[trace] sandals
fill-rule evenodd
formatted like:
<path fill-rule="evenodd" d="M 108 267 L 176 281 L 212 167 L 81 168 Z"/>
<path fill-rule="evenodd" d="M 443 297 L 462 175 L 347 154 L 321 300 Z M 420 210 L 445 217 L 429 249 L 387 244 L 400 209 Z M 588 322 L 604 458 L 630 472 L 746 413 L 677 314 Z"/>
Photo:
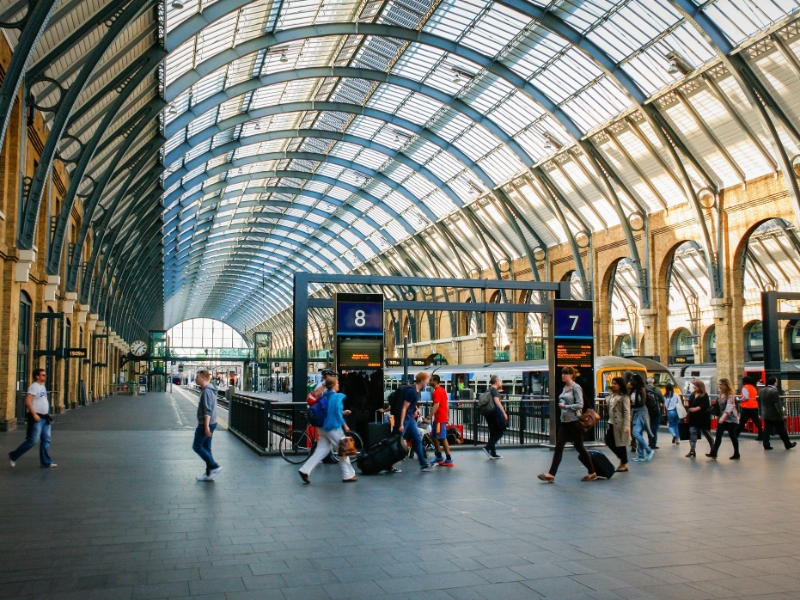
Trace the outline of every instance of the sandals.
<path fill-rule="evenodd" d="M 549 474 L 543 474 L 545 473 L 537 475 L 538 479 L 539 479 L 547 483 L 554 483 L 555 481 L 555 477 Z"/>
<path fill-rule="evenodd" d="M 593 474 L 588 474 L 581 479 L 581 481 L 586 482 L 593 481 L 597 480 L 597 474 L 595 473 L 591 473 Z"/>
<path fill-rule="evenodd" d="M 343 479 L 343 482 L 347 483 L 348 482 L 354 482 L 358 481 L 358 478 L 355 476 L 349 479 Z"/>
<path fill-rule="evenodd" d="M 618 467 L 615 471 L 615 472 L 620 473 L 628 472 L 629 470 L 630 469 L 626 466 L 622 467 Z"/>

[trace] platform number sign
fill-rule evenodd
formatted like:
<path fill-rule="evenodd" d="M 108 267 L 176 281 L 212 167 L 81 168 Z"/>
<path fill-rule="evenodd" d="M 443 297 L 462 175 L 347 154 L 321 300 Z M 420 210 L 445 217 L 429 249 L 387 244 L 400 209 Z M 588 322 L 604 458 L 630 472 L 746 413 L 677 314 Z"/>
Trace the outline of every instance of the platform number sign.
<path fill-rule="evenodd" d="M 560 412 L 556 410 L 557 400 L 564 388 L 561 374 L 564 367 L 571 366 L 579 373 L 575 380 L 582 388 L 584 399 L 584 407 L 593 407 L 596 394 L 596 386 L 594 366 L 593 308 L 591 301 L 551 299 L 549 310 L 551 329 L 549 350 L 551 379 L 550 391 L 552 415 L 557 419 Z M 554 432 L 559 424 L 557 420 L 551 424 Z"/>

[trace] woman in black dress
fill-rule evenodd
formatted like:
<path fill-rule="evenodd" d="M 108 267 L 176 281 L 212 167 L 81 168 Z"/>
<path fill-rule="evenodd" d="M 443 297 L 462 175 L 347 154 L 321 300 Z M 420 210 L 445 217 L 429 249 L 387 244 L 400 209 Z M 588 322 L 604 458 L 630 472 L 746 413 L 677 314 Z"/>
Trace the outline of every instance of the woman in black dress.
<path fill-rule="evenodd" d="M 706 391 L 704 382 L 697 380 L 694 384 L 695 388 L 690 397 L 689 406 L 687 410 L 690 429 L 690 451 L 686 456 L 692 458 L 696 457 L 696 443 L 698 438 L 701 433 L 707 440 L 713 453 L 713 440 L 710 433 L 711 421 L 711 417 L 709 410 L 711 405 L 709 397 Z"/>

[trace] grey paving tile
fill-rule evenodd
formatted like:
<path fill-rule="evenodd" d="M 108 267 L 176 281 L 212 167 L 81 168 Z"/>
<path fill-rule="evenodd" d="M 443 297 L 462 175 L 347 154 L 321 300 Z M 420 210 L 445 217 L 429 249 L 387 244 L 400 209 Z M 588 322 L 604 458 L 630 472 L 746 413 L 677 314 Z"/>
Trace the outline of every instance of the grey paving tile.
<path fill-rule="evenodd" d="M 190 590 L 188 582 L 172 582 L 168 583 L 162 583 L 158 584 L 134 586 L 132 594 L 132 600 L 147 600 L 161 598 L 166 598 L 176 596 L 185 596 L 190 594 Z"/>
<path fill-rule="evenodd" d="M 584 594 L 591 593 L 592 589 L 568 577 L 557 577 L 553 578 L 547 578 L 526 580 L 521 583 L 545 597 L 562 596 L 573 594 Z"/>
<path fill-rule="evenodd" d="M 188 581 L 200 579 L 200 573 L 198 568 L 189 568 L 187 569 L 172 569 L 160 571 L 152 571 L 147 574 L 147 584 L 153 584 Z"/>
<path fill-rule="evenodd" d="M 282 590 L 285 600 L 330 600 L 330 596 L 322 585 L 311 586 L 301 586 Z"/>
<path fill-rule="evenodd" d="M 543 597 L 542 595 L 520 583 L 516 582 L 506 582 L 494 585 L 477 586 L 473 589 L 478 592 L 482 597 L 490 600 L 501 598 L 504 600 L 535 600 Z"/>
<path fill-rule="evenodd" d="M 223 593 L 241 591 L 245 591 L 245 586 L 241 577 L 232 577 L 228 578 L 190 581 L 189 588 L 192 595 L 208 594 L 213 593 Z"/>
<path fill-rule="evenodd" d="M 354 582 L 331 584 L 326 584 L 322 586 L 333 600 L 343 600 L 360 598 L 363 599 L 378 598 L 386 595 L 383 589 L 373 581 L 361 581 Z"/>

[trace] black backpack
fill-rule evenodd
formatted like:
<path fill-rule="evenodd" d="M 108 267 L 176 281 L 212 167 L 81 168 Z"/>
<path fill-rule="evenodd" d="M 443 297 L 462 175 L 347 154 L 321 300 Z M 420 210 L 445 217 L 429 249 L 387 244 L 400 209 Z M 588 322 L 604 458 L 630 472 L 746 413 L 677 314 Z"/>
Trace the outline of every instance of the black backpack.
<path fill-rule="evenodd" d="M 391 395 L 389 398 L 390 413 L 395 417 L 395 422 L 396 426 L 399 426 L 399 421 L 402 414 L 402 410 L 405 400 L 406 390 L 412 386 L 407 384 L 403 384 L 398 387 Z"/>

